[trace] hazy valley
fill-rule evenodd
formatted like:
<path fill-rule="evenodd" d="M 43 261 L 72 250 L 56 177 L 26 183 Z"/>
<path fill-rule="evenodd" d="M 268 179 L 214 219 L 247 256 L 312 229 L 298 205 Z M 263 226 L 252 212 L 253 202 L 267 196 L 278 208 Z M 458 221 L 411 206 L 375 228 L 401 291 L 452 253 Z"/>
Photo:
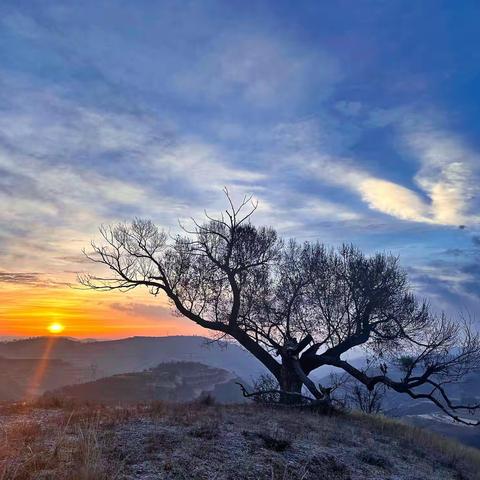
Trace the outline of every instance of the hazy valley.
<path fill-rule="evenodd" d="M 0 343 L 0 357 L 9 362 L 8 375 L 15 380 L 29 382 L 33 375 L 17 375 L 29 359 L 31 367 L 35 371 L 35 365 L 44 359 L 57 361 L 45 364 L 45 373 L 39 379 L 38 391 L 42 392 L 51 388 L 48 378 L 50 376 L 60 377 L 56 380 L 64 385 L 89 381 L 120 373 L 137 372 L 154 367 L 161 363 L 176 361 L 191 361 L 225 369 L 248 381 L 265 371 L 259 363 L 243 349 L 234 344 L 223 342 L 212 342 L 206 338 L 194 336 L 176 336 L 172 337 L 135 337 L 118 340 L 84 342 L 60 337 L 43 337 L 11 341 Z"/>
<path fill-rule="evenodd" d="M 85 402 L 110 405 L 143 403 L 152 401 L 189 402 L 208 395 L 220 403 L 241 403 L 245 401 L 237 382 L 245 384 L 248 388 L 265 371 L 249 353 L 233 344 L 211 342 L 204 337 L 136 337 L 119 340 L 82 342 L 73 339 L 44 337 L 4 342 L 0 343 L 0 402 L 19 402 L 40 397 L 49 398 L 66 398 L 80 403 Z M 385 415 L 455 438 L 469 445 L 480 447 L 480 437 L 476 429 L 453 422 L 428 401 L 415 401 L 405 396 L 387 392 L 382 403 L 382 410 Z M 462 382 L 449 388 L 453 399 L 461 400 L 468 396 L 472 400 L 480 400 L 480 376 L 472 374 Z M 316 379 L 327 386 L 331 379 L 327 376 Z M 362 366 L 362 360 L 358 357 L 355 364 Z M 335 395 L 340 396 L 344 393 L 340 388 Z"/>

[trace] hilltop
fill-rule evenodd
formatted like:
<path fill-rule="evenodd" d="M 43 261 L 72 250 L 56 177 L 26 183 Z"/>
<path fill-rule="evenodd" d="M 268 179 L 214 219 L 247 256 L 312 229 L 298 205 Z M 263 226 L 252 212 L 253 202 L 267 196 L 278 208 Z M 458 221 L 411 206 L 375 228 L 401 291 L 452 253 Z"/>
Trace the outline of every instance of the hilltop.
<path fill-rule="evenodd" d="M 106 480 L 201 479 L 244 480 L 426 480 L 474 480 L 480 478 L 480 453 L 422 430 L 380 417 L 357 415 L 322 416 L 311 412 L 269 408 L 252 405 L 210 405 L 200 402 L 176 405 L 159 402 L 128 407 L 99 407 L 64 404 L 59 399 L 51 404 L 4 407 L 0 416 L 0 426 L 4 434 L 0 440 L 0 478 L 24 480 Z"/>
<path fill-rule="evenodd" d="M 196 362 L 169 362 L 141 372 L 135 372 L 120 374 L 81 384 L 65 386 L 52 392 L 46 392 L 45 397 L 58 396 L 73 400 L 112 404 L 120 404 L 144 402 L 159 400 L 175 402 L 185 402 L 209 396 L 217 401 L 225 403 L 241 402 L 245 400 L 236 382 L 244 382 L 238 377 L 223 369 L 212 367 Z"/>

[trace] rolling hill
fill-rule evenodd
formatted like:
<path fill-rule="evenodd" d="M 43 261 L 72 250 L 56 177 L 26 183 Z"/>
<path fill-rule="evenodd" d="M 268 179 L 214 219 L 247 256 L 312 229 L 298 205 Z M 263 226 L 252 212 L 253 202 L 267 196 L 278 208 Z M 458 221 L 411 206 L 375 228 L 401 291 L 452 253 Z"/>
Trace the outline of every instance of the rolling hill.
<path fill-rule="evenodd" d="M 45 394 L 46 397 L 55 396 L 82 401 L 97 402 L 109 404 L 118 404 L 157 401 L 158 400 L 173 402 L 188 402 L 209 395 L 219 402 L 224 403 L 239 403 L 245 400 L 235 382 L 241 380 L 233 374 L 225 370 L 194 362 L 172 362 L 161 364 L 154 368 L 140 372 L 124 373 L 81 384 L 65 386 L 61 388 Z"/>

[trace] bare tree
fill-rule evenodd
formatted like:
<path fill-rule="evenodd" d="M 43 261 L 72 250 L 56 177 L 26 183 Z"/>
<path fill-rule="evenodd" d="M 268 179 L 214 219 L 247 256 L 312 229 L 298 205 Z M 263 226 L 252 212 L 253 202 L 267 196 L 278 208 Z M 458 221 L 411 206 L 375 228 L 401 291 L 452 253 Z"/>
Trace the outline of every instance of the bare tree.
<path fill-rule="evenodd" d="M 382 410 L 382 404 L 385 394 L 385 390 L 386 388 L 384 384 L 377 384 L 373 389 L 369 389 L 359 382 L 355 382 L 348 395 L 349 404 L 361 411 L 370 414 L 379 414 Z"/>
<path fill-rule="evenodd" d="M 205 223 L 194 222 L 193 228 L 171 240 L 151 222 L 136 219 L 132 223 L 100 228 L 103 244 L 92 243 L 93 253 L 86 255 L 91 261 L 110 267 L 110 275 L 103 277 L 87 275 L 80 278 L 82 284 L 91 289 L 128 291 L 139 286 L 147 287 L 153 295 L 165 294 L 179 313 L 201 326 L 236 340 L 262 363 L 278 382 L 282 401 L 303 401 L 302 388 L 318 403 L 329 402 L 329 389 L 314 383 L 309 376 L 313 371 L 325 365 L 341 368 L 372 392 L 378 384 L 413 398 L 428 399 L 444 412 L 460 422 L 473 423 L 463 419 L 458 412 L 471 412 L 480 406 L 455 404 L 448 396 L 445 386 L 480 366 L 480 338 L 467 322 L 459 323 L 431 313 L 427 304 L 416 300 L 396 257 L 381 253 L 368 257 L 353 246 L 345 245 L 335 251 L 319 243 L 283 241 L 271 227 L 255 227 L 249 220 L 258 205 L 247 198 L 236 207 L 226 191 L 229 208 L 217 218 L 206 215 Z M 344 353 L 361 345 L 385 366 L 378 375 L 369 375 L 342 358 Z M 409 358 L 400 376 L 390 375 L 386 364 L 403 356 Z"/>
<path fill-rule="evenodd" d="M 280 398 L 279 395 L 280 390 L 278 382 L 272 375 L 268 374 L 261 374 L 253 383 L 253 387 L 255 395 L 253 396 L 253 400 L 259 403 L 271 404 L 279 402 Z M 249 395 L 245 388 L 245 395 Z"/>

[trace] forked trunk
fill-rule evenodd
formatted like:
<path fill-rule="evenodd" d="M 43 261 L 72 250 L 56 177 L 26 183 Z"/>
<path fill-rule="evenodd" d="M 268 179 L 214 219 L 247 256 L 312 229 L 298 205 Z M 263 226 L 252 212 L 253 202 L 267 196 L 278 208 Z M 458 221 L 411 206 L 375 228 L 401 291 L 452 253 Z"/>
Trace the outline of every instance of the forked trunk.
<path fill-rule="evenodd" d="M 281 371 L 279 380 L 280 389 L 282 392 L 280 396 L 280 402 L 288 404 L 300 403 L 301 399 L 300 395 L 302 390 L 303 383 L 302 381 L 295 372 L 292 364 L 288 360 L 284 359 L 282 363 Z"/>

